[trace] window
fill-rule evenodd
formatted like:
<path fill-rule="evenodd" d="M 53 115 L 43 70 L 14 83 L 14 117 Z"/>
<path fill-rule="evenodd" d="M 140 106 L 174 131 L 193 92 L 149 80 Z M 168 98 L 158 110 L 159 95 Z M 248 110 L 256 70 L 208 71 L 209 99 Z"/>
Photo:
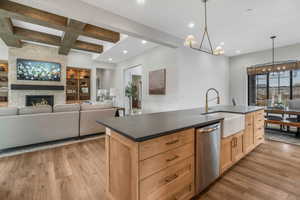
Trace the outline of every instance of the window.
<path fill-rule="evenodd" d="M 292 95 L 293 93 L 292 98 L 295 99 L 300 99 L 300 70 L 293 70 L 292 75 L 293 75 L 292 78 Z"/>
<path fill-rule="evenodd" d="M 273 101 L 278 103 L 282 103 L 285 105 L 287 105 L 287 103 L 290 98 L 290 82 L 291 78 L 290 75 L 290 71 L 279 71 L 281 72 L 270 73 L 269 76 L 269 93 L 268 97 L 270 101 Z"/>
<path fill-rule="evenodd" d="M 256 78 L 256 101 L 255 105 L 264 106 L 268 105 L 267 104 L 267 75 L 265 74 L 263 75 L 257 75 Z"/>
<path fill-rule="evenodd" d="M 277 72 L 271 72 L 263 74 L 258 74 L 248 75 L 248 101 L 249 105 L 268 106 L 272 103 L 278 103 L 282 104 L 287 105 L 289 99 L 293 99 L 300 98 L 300 69 L 295 70 L 289 70 Z"/>

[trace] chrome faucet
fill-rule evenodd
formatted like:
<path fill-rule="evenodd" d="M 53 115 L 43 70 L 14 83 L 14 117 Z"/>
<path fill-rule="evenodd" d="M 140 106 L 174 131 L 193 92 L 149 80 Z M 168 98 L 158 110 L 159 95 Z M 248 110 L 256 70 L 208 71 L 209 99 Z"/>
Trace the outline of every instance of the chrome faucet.
<path fill-rule="evenodd" d="M 206 101 L 205 108 L 205 112 L 208 113 L 208 102 L 213 100 L 217 99 L 217 104 L 220 104 L 220 96 L 218 90 L 214 88 L 211 88 L 207 90 L 206 95 Z M 208 95 L 210 91 L 215 91 L 215 92 L 217 95 L 217 97 L 212 99 L 208 100 Z"/>

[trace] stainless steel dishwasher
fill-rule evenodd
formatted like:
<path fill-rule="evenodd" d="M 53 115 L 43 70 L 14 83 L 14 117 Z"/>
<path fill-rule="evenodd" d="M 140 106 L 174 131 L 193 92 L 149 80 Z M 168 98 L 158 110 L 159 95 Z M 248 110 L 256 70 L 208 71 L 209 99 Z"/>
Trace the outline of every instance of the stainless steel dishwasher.
<path fill-rule="evenodd" d="M 196 130 L 196 169 L 195 167 L 196 173 L 196 194 L 201 193 L 205 189 L 212 183 L 220 176 L 220 152 L 221 130 L 221 126 L 219 122 L 215 124 L 200 128 Z"/>

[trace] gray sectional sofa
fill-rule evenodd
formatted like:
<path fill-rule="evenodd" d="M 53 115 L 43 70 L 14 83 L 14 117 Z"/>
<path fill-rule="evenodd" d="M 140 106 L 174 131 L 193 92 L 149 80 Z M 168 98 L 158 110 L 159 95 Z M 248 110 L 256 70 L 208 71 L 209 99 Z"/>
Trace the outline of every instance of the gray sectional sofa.
<path fill-rule="evenodd" d="M 96 122 L 97 119 L 106 118 L 115 116 L 116 109 L 109 104 L 63 104 L 61 105 L 56 105 L 52 108 L 51 106 L 23 107 L 24 108 L 8 107 L 0 108 L 0 150 L 16 147 L 64 139 L 105 132 L 105 128 Z"/>

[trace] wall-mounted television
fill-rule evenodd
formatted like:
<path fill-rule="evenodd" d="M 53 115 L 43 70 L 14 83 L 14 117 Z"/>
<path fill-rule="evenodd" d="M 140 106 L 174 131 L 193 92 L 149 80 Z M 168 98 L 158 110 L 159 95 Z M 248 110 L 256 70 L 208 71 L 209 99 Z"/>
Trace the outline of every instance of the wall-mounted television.
<path fill-rule="evenodd" d="M 61 79 L 61 64 L 58 63 L 41 61 L 22 59 L 17 59 L 17 80 L 21 80 L 42 81 L 60 81 Z"/>

